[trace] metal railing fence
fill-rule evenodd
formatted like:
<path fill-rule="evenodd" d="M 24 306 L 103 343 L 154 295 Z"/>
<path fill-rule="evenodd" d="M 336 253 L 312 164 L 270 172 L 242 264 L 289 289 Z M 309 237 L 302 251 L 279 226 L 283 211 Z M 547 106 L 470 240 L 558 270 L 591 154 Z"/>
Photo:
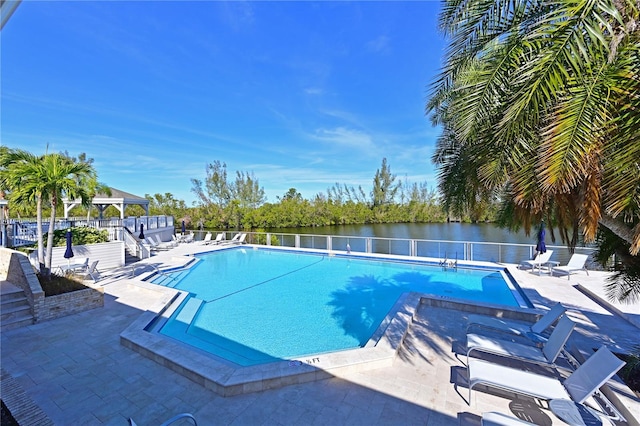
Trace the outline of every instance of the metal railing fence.
<path fill-rule="evenodd" d="M 142 223 L 145 230 L 149 230 L 165 228 L 169 228 L 174 226 L 174 220 L 173 216 L 144 216 L 140 217 L 101 219 L 71 218 L 55 220 L 54 229 L 66 229 L 74 227 L 90 227 L 100 229 L 107 229 L 110 240 L 121 240 L 124 238 L 122 232 L 123 227 L 127 227 L 132 232 L 138 232 Z M 7 245 L 11 247 L 17 247 L 31 245 L 35 244 L 37 240 L 37 225 L 35 220 L 26 220 L 12 219 L 7 221 Z M 43 220 L 43 233 L 49 232 L 49 220 Z"/>
<path fill-rule="evenodd" d="M 416 239 L 406 239 L 363 236 L 325 235 L 307 234 L 295 234 L 271 232 L 247 232 L 246 242 L 256 244 L 269 246 L 274 245 L 293 248 L 301 248 L 358 253 L 369 253 L 425 257 L 443 260 L 478 261 L 517 264 L 524 260 L 533 258 L 535 254 L 535 244 L 506 243 L 471 241 L 459 241 Z M 546 250 L 553 250 L 552 259 L 566 265 L 572 254 L 566 246 L 559 245 L 548 245 Z M 218 232 L 223 232 L 227 240 L 231 239 L 238 231 L 195 231 L 196 240 L 202 240 L 207 232 L 211 232 L 215 236 Z M 593 254 L 595 247 L 575 247 L 575 253 Z M 592 269 L 598 269 L 598 265 L 593 264 Z"/>

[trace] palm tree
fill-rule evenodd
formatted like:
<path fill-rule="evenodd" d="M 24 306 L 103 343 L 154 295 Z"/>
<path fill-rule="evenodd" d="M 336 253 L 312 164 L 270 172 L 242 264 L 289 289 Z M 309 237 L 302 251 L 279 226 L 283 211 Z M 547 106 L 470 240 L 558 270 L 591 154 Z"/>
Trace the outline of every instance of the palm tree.
<path fill-rule="evenodd" d="M 12 150 L 8 149 L 1 152 L 0 159 L 0 183 L 2 187 L 9 189 L 11 200 L 17 204 L 36 201 L 37 212 L 38 258 L 42 273 L 46 276 L 50 275 L 53 245 L 53 232 L 55 224 L 56 208 L 63 195 L 73 199 L 81 199 L 85 206 L 89 201 L 89 194 L 96 186 L 96 175 L 95 171 L 89 162 L 75 160 L 66 155 L 58 154 L 47 154 L 40 156 L 36 156 L 24 150 Z M 47 202 L 51 208 L 46 256 L 44 252 L 42 217 L 43 206 Z"/>
<path fill-rule="evenodd" d="M 594 241 L 599 225 L 607 228 L 628 244 L 629 255 L 637 256 L 640 251 L 640 72 L 640 5 L 628 0 L 560 0 L 553 2 L 530 0 L 475 2 L 445 0 L 439 23 L 450 40 L 444 69 L 432 86 L 432 95 L 427 105 L 434 122 L 444 128 L 432 160 L 440 166 L 439 185 L 449 208 L 458 209 L 472 206 L 480 200 L 498 196 L 503 200 L 511 220 L 524 225 L 527 231 L 543 217 L 560 229 L 562 239 L 573 248 L 582 236 L 586 243 Z"/>
<path fill-rule="evenodd" d="M 12 150 L 3 146 L 0 155 L 0 186 L 9 191 L 11 202 L 18 205 L 23 204 L 36 203 L 37 226 L 38 260 L 42 271 L 44 267 L 44 251 L 42 221 L 42 213 L 43 197 L 45 190 L 45 183 L 43 178 L 43 174 L 41 156 L 36 156 L 24 150 Z"/>
<path fill-rule="evenodd" d="M 72 160 L 70 157 L 57 153 L 43 156 L 43 167 L 45 183 L 45 193 L 50 203 L 51 208 L 45 265 L 46 274 L 49 275 L 50 271 L 52 256 L 56 209 L 61 198 L 65 196 L 71 199 L 81 199 L 84 206 L 88 205 L 90 200 L 89 191 L 97 186 L 95 183 L 97 179 L 95 171 L 89 163 L 81 161 L 77 162 Z"/>

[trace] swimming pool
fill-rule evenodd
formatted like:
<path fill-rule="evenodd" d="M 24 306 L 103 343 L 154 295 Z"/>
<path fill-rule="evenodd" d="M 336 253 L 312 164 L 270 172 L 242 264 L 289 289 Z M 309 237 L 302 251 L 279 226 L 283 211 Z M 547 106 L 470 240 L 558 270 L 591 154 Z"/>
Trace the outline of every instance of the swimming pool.
<path fill-rule="evenodd" d="M 155 331 L 166 336 L 241 366 L 249 366 L 366 346 L 403 293 L 414 292 L 517 307 L 528 305 L 519 291 L 500 268 L 445 268 L 424 262 L 375 259 L 355 256 L 330 256 L 326 253 L 313 253 L 258 248 L 232 248 L 197 256 L 198 262 L 191 268 L 155 276 L 153 283 L 175 288 L 190 293 L 179 308 Z"/>

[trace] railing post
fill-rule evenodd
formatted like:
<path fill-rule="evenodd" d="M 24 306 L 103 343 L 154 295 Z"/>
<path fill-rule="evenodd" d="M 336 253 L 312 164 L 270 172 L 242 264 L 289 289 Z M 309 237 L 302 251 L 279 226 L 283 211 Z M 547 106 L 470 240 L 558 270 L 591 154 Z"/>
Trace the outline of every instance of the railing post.
<path fill-rule="evenodd" d="M 266 235 L 266 245 L 269 246 L 271 245 L 271 235 L 272 234 L 268 233 Z"/>
<path fill-rule="evenodd" d="M 366 253 L 372 253 L 372 239 L 369 237 L 367 237 L 366 240 Z"/>
<path fill-rule="evenodd" d="M 326 247 L 327 245 L 327 251 L 331 252 L 332 250 L 332 238 L 329 234 L 326 238 L 327 238 Z"/>
<path fill-rule="evenodd" d="M 300 248 L 300 236 L 301 235 L 297 234 L 295 236 L 295 248 Z"/>
<path fill-rule="evenodd" d="M 411 239 L 410 242 L 410 251 L 409 255 L 413 257 L 417 256 L 416 241 L 413 239 Z"/>

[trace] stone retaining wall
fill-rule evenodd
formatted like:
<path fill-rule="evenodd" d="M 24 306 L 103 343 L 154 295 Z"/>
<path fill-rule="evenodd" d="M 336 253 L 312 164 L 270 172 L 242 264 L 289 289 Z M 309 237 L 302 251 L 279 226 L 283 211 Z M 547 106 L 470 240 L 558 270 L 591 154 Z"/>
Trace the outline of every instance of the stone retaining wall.
<path fill-rule="evenodd" d="M 58 295 L 45 297 L 45 294 L 40 285 L 37 277 L 27 256 L 20 252 L 0 247 L 0 277 L 23 290 L 31 307 L 31 312 L 34 318 L 34 322 L 41 322 L 104 306 L 104 289 L 98 286 L 94 287 L 90 286 L 86 289 Z"/>
<path fill-rule="evenodd" d="M 27 256 L 23 253 L 14 250 L 0 247 L 0 279 L 7 281 L 23 290 L 31 308 L 31 313 L 34 317 L 34 321 L 37 317 L 37 310 L 44 302 L 45 294 L 40 285 L 34 270 Z"/>
<path fill-rule="evenodd" d="M 63 294 L 45 297 L 44 302 L 41 306 L 38 313 L 37 322 L 45 321 L 69 315 L 104 306 L 104 288 L 90 288 L 85 289 Z"/>

